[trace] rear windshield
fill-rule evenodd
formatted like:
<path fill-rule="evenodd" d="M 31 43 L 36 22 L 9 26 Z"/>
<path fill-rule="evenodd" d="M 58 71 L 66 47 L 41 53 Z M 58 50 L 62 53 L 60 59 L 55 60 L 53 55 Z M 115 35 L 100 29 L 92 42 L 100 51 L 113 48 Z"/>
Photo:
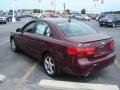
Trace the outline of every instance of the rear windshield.
<path fill-rule="evenodd" d="M 115 15 L 108 15 L 104 18 L 113 19 L 117 16 Z"/>
<path fill-rule="evenodd" d="M 83 35 L 94 34 L 98 32 L 87 25 L 83 23 L 78 21 L 73 21 L 75 22 L 72 22 L 68 23 L 70 22 L 57 23 L 58 28 L 66 35 L 64 36 L 78 36 Z"/>

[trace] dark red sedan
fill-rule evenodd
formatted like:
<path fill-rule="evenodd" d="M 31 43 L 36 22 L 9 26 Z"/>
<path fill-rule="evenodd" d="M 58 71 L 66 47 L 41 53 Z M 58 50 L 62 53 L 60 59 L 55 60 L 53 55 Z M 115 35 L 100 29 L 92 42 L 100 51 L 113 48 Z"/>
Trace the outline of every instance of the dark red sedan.
<path fill-rule="evenodd" d="M 11 34 L 10 39 L 11 45 L 11 49 L 15 52 L 21 50 L 39 60 L 43 62 L 43 65 L 45 70 L 48 75 L 53 77 L 63 72 L 76 75 L 83 75 L 85 76 L 102 69 L 113 63 L 115 59 L 114 42 L 114 41 L 111 37 L 98 32 L 85 24 L 79 21 L 71 20 L 57 18 L 51 19 L 53 18 L 49 19 L 45 18 L 47 19 L 37 20 L 33 20 L 29 22 L 24 26 L 22 28 L 18 28 L 15 33 L 13 31 Z"/>

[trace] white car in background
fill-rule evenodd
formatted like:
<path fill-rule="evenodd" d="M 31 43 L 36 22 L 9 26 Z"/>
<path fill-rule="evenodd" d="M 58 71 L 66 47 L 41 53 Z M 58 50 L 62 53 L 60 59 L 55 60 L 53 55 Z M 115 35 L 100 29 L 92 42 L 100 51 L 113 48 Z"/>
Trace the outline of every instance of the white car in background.
<path fill-rule="evenodd" d="M 86 15 L 81 14 L 76 16 L 75 15 L 75 19 L 80 20 L 90 21 L 91 19 L 92 18 Z"/>
<path fill-rule="evenodd" d="M 92 18 L 86 15 L 84 15 L 84 19 L 88 21 L 92 20 L 90 19 Z"/>
<path fill-rule="evenodd" d="M 40 13 L 34 13 L 32 16 L 33 19 L 36 19 L 43 18 L 43 15 Z"/>
<path fill-rule="evenodd" d="M 6 21 L 6 17 L 2 16 L 0 16 L 0 23 L 6 24 L 7 20 Z"/>

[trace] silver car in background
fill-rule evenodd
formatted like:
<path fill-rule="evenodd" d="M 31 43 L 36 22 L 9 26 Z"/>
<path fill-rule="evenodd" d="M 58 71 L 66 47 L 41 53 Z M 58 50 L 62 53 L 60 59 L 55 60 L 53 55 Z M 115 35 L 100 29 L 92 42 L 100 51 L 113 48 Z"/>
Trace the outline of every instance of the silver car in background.
<path fill-rule="evenodd" d="M 0 16 L 0 23 L 6 24 L 7 20 L 6 21 L 6 17 L 2 16 Z"/>

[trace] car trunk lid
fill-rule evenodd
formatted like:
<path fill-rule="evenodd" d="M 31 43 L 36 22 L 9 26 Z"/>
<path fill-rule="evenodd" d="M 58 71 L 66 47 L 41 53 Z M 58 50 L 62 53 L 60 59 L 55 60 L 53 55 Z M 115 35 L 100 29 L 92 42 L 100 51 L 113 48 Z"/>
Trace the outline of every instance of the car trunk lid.
<path fill-rule="evenodd" d="M 114 50 L 110 48 L 109 45 L 112 41 L 111 37 L 100 33 L 97 34 L 94 34 L 82 36 L 68 37 L 67 36 L 67 40 L 69 40 L 71 42 L 76 42 L 78 46 L 78 47 L 83 48 L 94 48 L 95 50 L 94 54 L 92 55 L 90 55 L 86 56 L 90 59 L 97 58 L 108 54 L 112 52 Z"/>

